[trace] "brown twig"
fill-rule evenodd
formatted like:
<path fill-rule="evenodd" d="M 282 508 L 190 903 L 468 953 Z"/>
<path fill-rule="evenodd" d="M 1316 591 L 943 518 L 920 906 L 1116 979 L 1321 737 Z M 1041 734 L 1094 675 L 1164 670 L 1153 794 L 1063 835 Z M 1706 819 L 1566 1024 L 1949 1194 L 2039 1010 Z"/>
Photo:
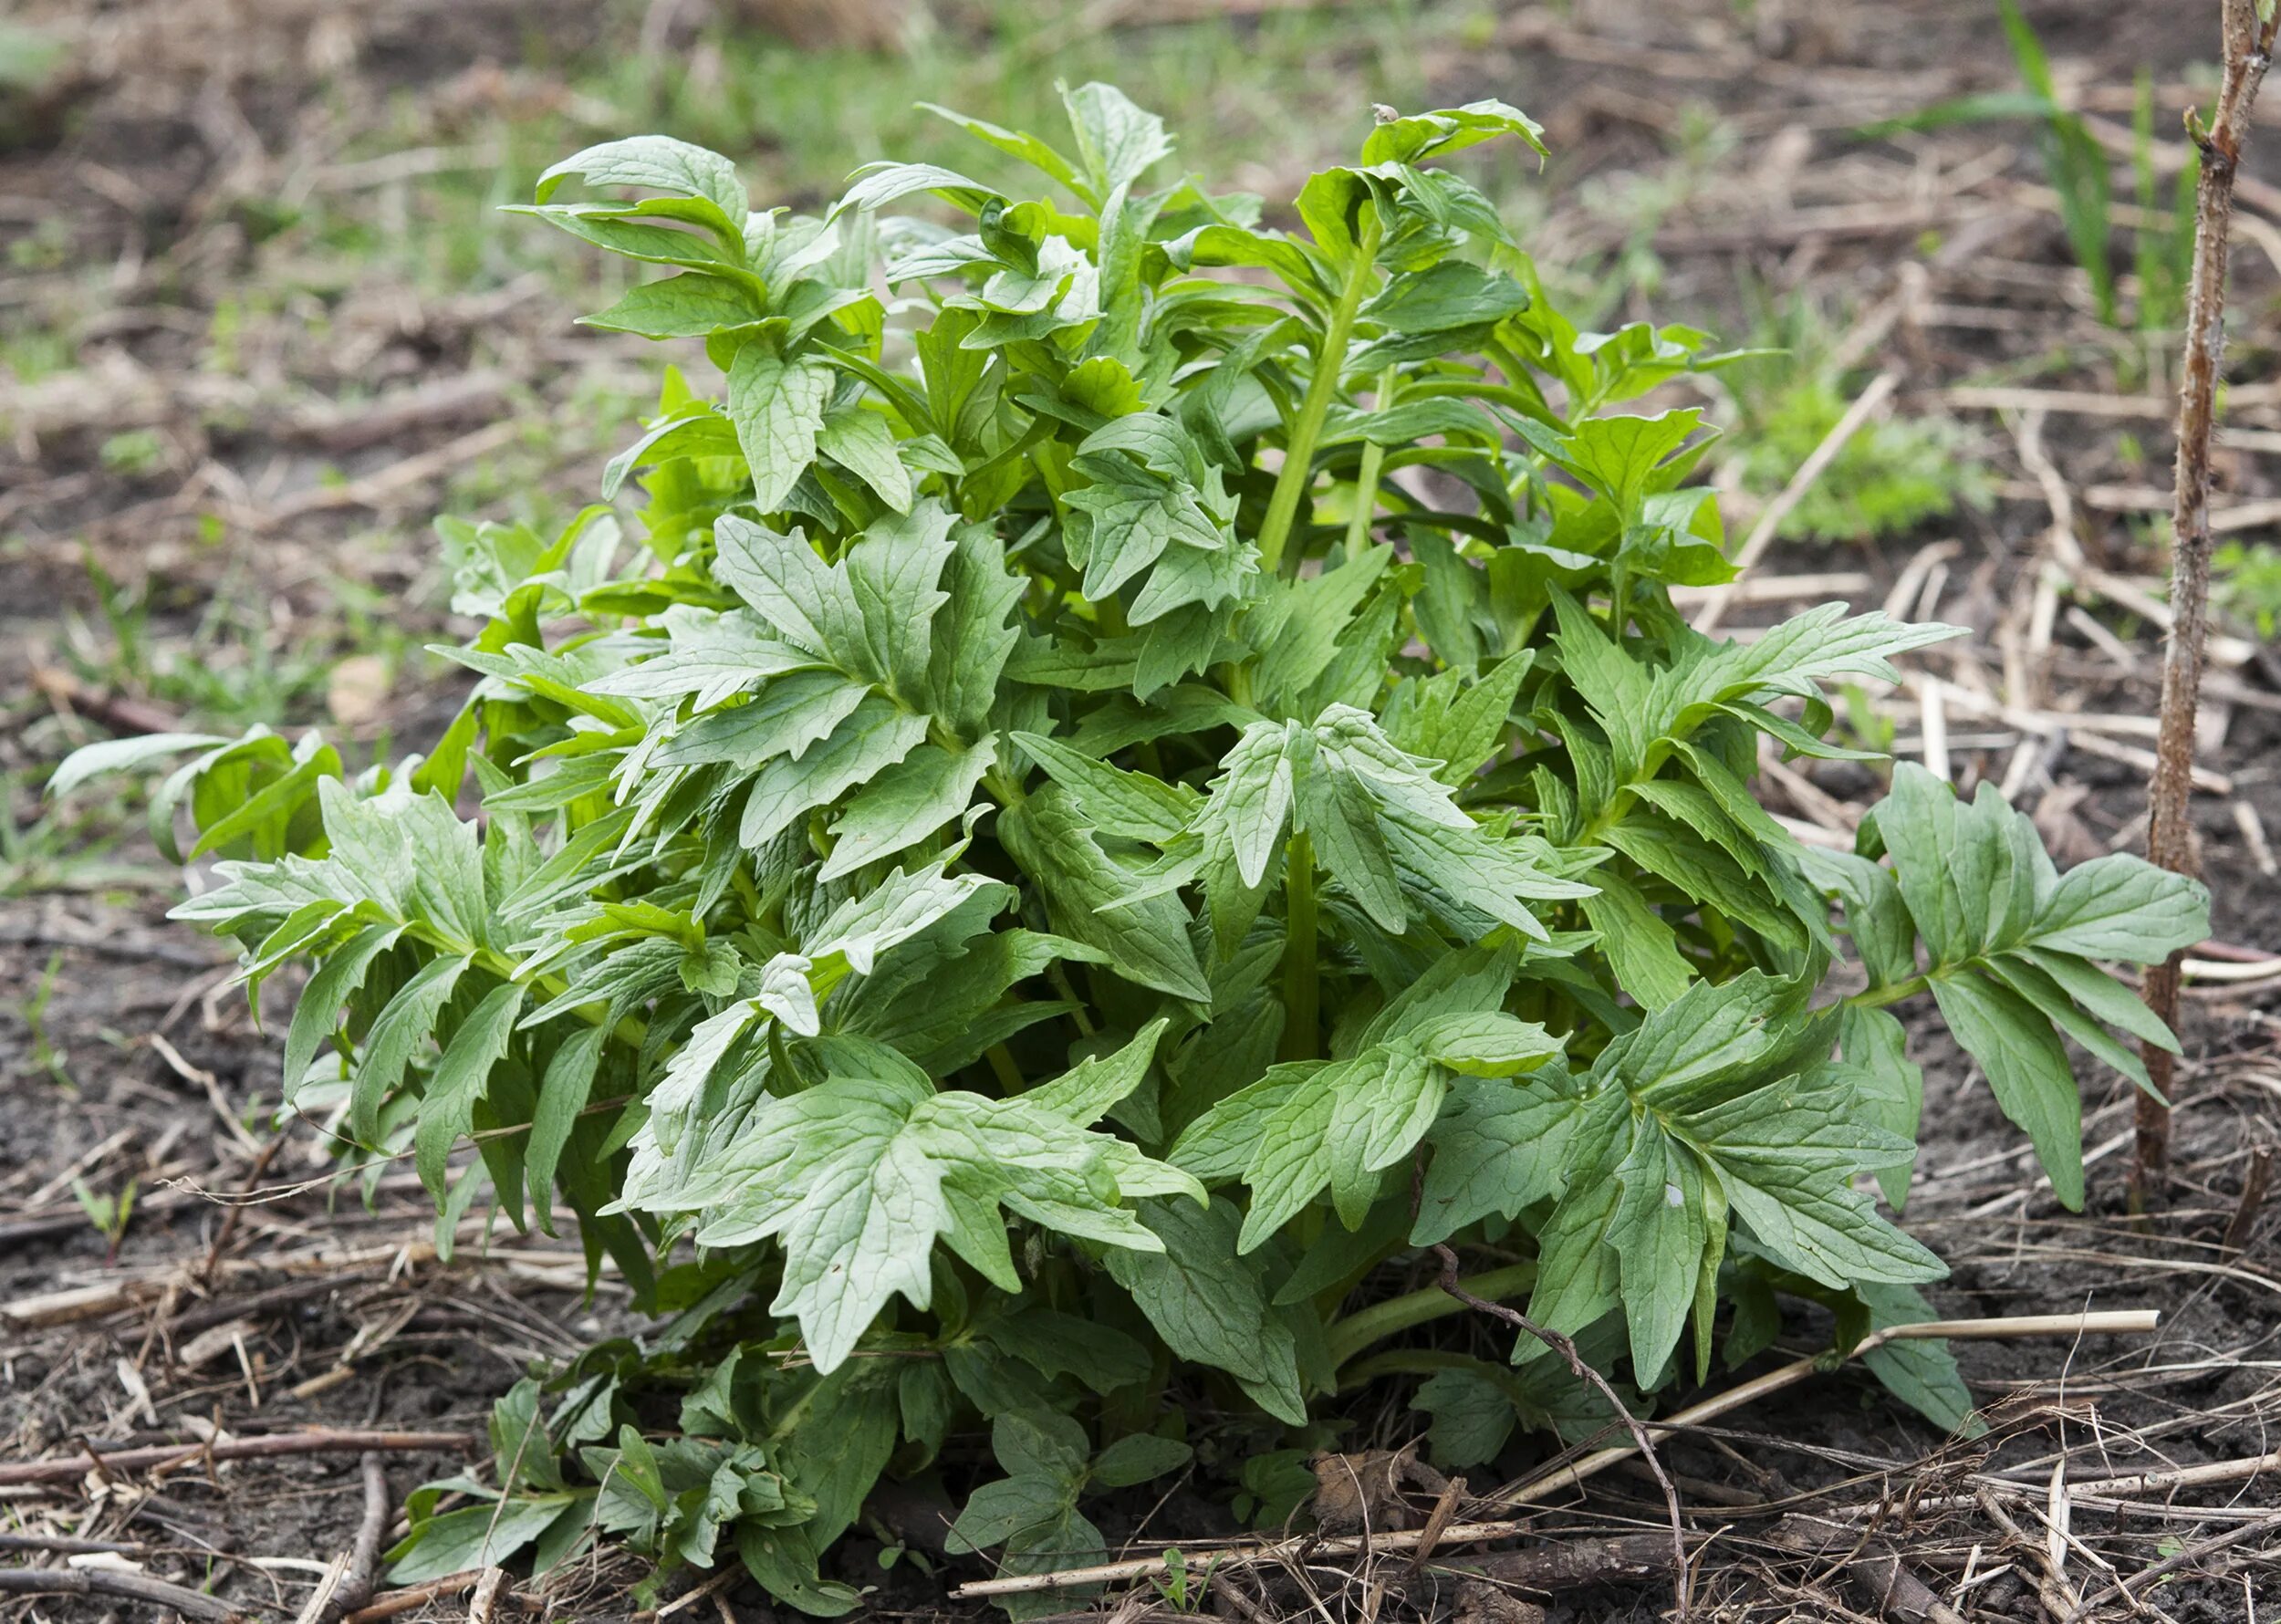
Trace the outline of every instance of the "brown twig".
<path fill-rule="evenodd" d="M 103 1596 L 128 1598 L 172 1608 L 185 1618 L 221 1621 L 241 1618 L 240 1610 L 225 1601 L 150 1576 L 99 1567 L 72 1568 L 0 1569 L 0 1596 L 58 1595 L 83 1597 Z"/>
<path fill-rule="evenodd" d="M 101 1468 L 111 1473 L 182 1464 L 206 1458 L 217 1462 L 339 1452 L 444 1451 L 471 1448 L 476 1441 L 465 1432 L 349 1430 L 316 1430 L 222 1440 L 209 1443 L 152 1445 L 109 1452 L 100 1456 Z M 43 1461 L 0 1463 L 0 1486 L 77 1482 L 89 1468 L 92 1449 L 81 1454 Z"/>
<path fill-rule="evenodd" d="M 227 1205 L 197 1272 L 201 1280 L 210 1280 L 219 1259 L 233 1237 L 240 1219 L 243 1202 Z M 256 1151 L 240 1193 L 257 1189 L 271 1161 L 285 1142 L 286 1133 L 278 1132 L 271 1136 Z"/>
<path fill-rule="evenodd" d="M 105 1555 L 134 1556 L 140 1554 L 146 1548 L 140 1545 L 51 1534 L 0 1532 L 0 1552 L 37 1552 L 65 1555 Z"/>
<path fill-rule="evenodd" d="M 1661 1463 L 1645 1425 L 1632 1413 L 1607 1379 L 1585 1360 L 1570 1338 L 1538 1325 L 1515 1308 L 1480 1297 L 1465 1289 L 1459 1278 L 1459 1261 L 1454 1251 L 1444 1244 L 1433 1247 L 1441 1265 L 1440 1287 L 1473 1309 L 1508 1323 L 1559 1355 L 1578 1379 L 1596 1388 L 1630 1432 L 1636 1448 L 1658 1482 L 1665 1499 L 1671 1527 L 1677 1618 L 1683 1622 L 1690 1610 L 1692 1573 L 1686 1556 L 1682 1512 L 1676 1489 Z"/>
<path fill-rule="evenodd" d="M 1966 1624 L 1961 1615 L 1932 1592 L 1890 1547 L 1867 1537 L 1860 1530 L 1824 1517 L 1800 1515 L 1788 1517 L 1767 1536 L 1776 1545 L 1790 1546 L 1821 1554 L 1843 1546 L 1837 1558 L 1839 1569 L 1882 1618 L 1899 1624 Z"/>
<path fill-rule="evenodd" d="M 181 719 L 158 707 L 128 696 L 109 694 L 92 689 L 64 671 L 46 667 L 35 667 L 31 674 L 32 682 L 55 707 L 89 716 L 120 734 L 141 734 L 180 731 Z"/>
<path fill-rule="evenodd" d="M 2148 860 L 2174 872 L 2190 875 L 2197 868 L 2189 815 L 2192 755 L 2206 626 L 2212 533 L 2209 508 L 2212 433 L 2222 349 L 2228 242 L 2235 180 L 2255 99 L 2267 68 L 2281 11 L 2260 23 L 2256 0 L 2222 0 L 2224 68 L 2213 121 L 2205 130 L 2191 111 L 2187 128 L 2203 155 L 2197 190 L 2195 238 L 2180 394 L 2174 483 L 2171 605 L 2174 618 L 2165 651 L 2157 759 L 2149 791 Z M 2148 1042 L 2141 1050 L 2158 1095 L 2142 1095 L 2137 1103 L 2132 1196 L 2137 1205 L 2168 1167 L 2170 1138 L 2168 1094 L 2174 1072 L 2169 1051 Z M 2176 1025 L 2181 973 L 2177 954 L 2145 976 L 2142 994 L 2150 1010 L 2169 1025 Z"/>
<path fill-rule="evenodd" d="M 495 1567 L 464 1570 L 410 1588 L 386 1593 L 366 1606 L 345 1616 L 340 1624 L 373 1624 L 417 1610 L 440 1598 L 475 1589 L 489 1575 L 502 1572 Z M 494 1605 L 520 1610 L 537 1605 L 511 1591 L 494 1588 Z"/>
<path fill-rule="evenodd" d="M 371 1598 L 378 1581 L 380 1558 L 385 1541 L 392 1503 L 389 1490 L 382 1456 L 377 1452 L 365 1452 L 360 1460 L 364 1501 L 362 1517 L 340 1578 L 326 1606 L 318 1613 L 318 1624 L 338 1624 L 344 1617 L 364 1607 Z"/>
<path fill-rule="evenodd" d="M 1212 1574 L 1218 1578 L 1242 1568 L 1274 1563 L 1313 1562 L 1333 1558 L 1416 1550 L 1430 1530 L 1417 1529 L 1331 1537 L 1303 1536 L 1263 1545 L 1191 1554 L 1190 1562 L 1209 1561 Z M 1015 1576 L 964 1583 L 953 1591 L 953 1600 L 1024 1594 L 1160 1576 L 1169 1571 L 1166 1556 L 1160 1555 L 1048 1573 Z M 1640 1576 L 1640 1546 L 1652 1554 L 1644 1572 L 1664 1571 L 1672 1556 L 1667 1541 L 1660 1535 L 1628 1536 L 1639 1545 L 1630 1547 L 1620 1565 L 1594 1567 L 1573 1582 L 1587 1584 L 1608 1578 Z M 1439 1549 L 1508 1538 L 1529 1531 L 1529 1522 L 1513 1519 L 1489 1522 L 1451 1524 L 1435 1532 Z M 1547 1556 L 1539 1571 L 1544 1574 L 1573 1566 L 1561 1557 Z M 1453 1560 L 1444 1555 L 1428 1565 L 1448 1567 Z M 1500 1553 L 1508 1557 L 1530 1558 L 1537 1553 Z M 354 1616 L 343 1624 L 359 1624 Z"/>

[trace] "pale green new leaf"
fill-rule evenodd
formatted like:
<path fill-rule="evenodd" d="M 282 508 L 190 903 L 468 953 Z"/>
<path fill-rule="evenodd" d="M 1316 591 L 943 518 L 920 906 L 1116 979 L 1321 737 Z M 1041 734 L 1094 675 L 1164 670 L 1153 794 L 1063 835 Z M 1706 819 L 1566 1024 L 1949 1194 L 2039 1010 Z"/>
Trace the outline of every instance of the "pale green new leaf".
<path fill-rule="evenodd" d="M 909 513 L 914 496 L 911 477 L 900 457 L 894 434 L 882 415 L 856 406 L 828 412 L 816 433 L 816 448 L 861 479 L 889 507 L 899 513 Z"/>
<path fill-rule="evenodd" d="M 754 340 L 739 350 L 728 374 L 727 408 L 754 481 L 754 505 L 762 514 L 777 511 L 814 459 L 834 384 L 829 364 L 808 355 L 787 359 L 766 341 Z"/>

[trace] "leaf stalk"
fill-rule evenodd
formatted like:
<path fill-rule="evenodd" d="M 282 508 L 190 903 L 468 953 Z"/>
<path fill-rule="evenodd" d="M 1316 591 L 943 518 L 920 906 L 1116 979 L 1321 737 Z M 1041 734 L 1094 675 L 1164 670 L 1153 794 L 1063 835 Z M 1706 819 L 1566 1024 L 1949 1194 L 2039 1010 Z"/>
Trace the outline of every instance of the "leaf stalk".
<path fill-rule="evenodd" d="M 1313 453 L 1331 402 L 1335 399 L 1359 306 L 1375 276 L 1375 258 L 1383 230 L 1375 203 L 1364 211 L 1353 262 L 1327 326 L 1309 385 L 1289 434 L 1285 457 L 1258 538 L 1262 573 L 1295 572 L 1299 556 L 1286 557 L 1286 547 L 1301 496 L 1311 483 Z"/>
<path fill-rule="evenodd" d="M 1318 931 L 1314 857 L 1310 836 L 1302 829 L 1290 837 L 1286 865 L 1286 932 L 1284 958 L 1286 1020 L 1282 1040 L 1283 1058 L 1290 1062 L 1318 1058 L 1319 1001 L 1318 950 Z"/>

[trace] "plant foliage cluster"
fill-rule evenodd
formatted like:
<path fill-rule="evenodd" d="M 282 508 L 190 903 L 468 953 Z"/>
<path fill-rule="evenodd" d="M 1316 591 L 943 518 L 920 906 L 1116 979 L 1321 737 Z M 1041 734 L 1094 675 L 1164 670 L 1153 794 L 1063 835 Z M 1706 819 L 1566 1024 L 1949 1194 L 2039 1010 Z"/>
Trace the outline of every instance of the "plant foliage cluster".
<path fill-rule="evenodd" d="M 314 965 L 284 1042 L 291 1108 L 339 1134 L 368 1172 L 408 1157 L 441 1204 L 440 1236 L 479 1205 L 548 1232 L 562 1217 L 663 1325 L 519 1387 L 495 1415 L 496 1474 L 424 1489 L 394 1570 L 406 1580 L 527 1551 L 545 1567 L 609 1535 L 672 1566 L 739 1560 L 791 1607 L 832 1615 L 859 1596 L 818 1566 L 885 1473 L 965 1491 L 951 1543 L 1021 1571 L 1098 1556 L 1091 1495 L 1195 1469 L 1262 1522 L 1287 1515 L 1343 1390 L 1401 1381 L 1449 1464 L 1492 1459 L 1519 1427 L 1592 1431 L 1611 1418 L 1530 1340 L 1491 1360 L 1409 1264 L 1432 1243 L 1644 1394 L 1766 1347 L 1786 1295 L 1834 1309 L 1838 1343 L 1913 1316 L 1942 1264 L 1878 1210 L 1905 1196 L 1922 1089 L 1892 1005 L 1928 993 L 2070 1205 L 2083 1196 L 2078 1093 L 2063 1039 L 2139 1077 L 2128 1036 L 2171 1041 L 2099 963 L 2154 961 L 2205 931 L 2201 890 L 2124 856 L 2056 872 L 2024 817 L 1902 766 L 1849 855 L 1807 849 L 1751 793 L 1760 749 L 1838 756 L 1821 683 L 1891 678 L 1890 657 L 1952 633 L 1825 605 L 1744 641 L 1711 641 L 1675 613 L 1669 588 L 1728 578 L 1698 410 L 1620 410 L 1719 357 L 1685 327 L 1576 330 L 1479 190 L 1441 161 L 1493 139 L 1538 147 L 1529 120 L 1497 102 L 1380 121 L 1355 162 L 1307 181 L 1290 233 L 1261 224 L 1261 201 L 1160 176 L 1172 148 L 1159 120 L 1103 85 L 1070 90 L 1066 143 L 958 120 L 1051 183 L 1044 201 L 935 166 L 874 165 L 823 218 L 753 210 L 725 159 L 659 137 L 594 147 L 549 172 L 528 214 L 671 276 L 632 288 L 595 326 L 703 346 L 726 383 L 710 395 L 670 374 L 659 413 L 565 534 L 443 525 L 476 685 L 430 754 L 353 776 L 318 737 L 136 740 L 84 753 L 57 780 L 192 749 L 154 798 L 157 838 L 227 859 L 181 912 L 239 941 L 252 987 L 292 960 Z M 1967 1422 L 1968 1399 L 1942 1349 L 1918 1342 L 1880 1349 L 1878 1374 L 1944 1425 Z M 894 210 L 922 197 L 961 218 L 952 229 Z"/>

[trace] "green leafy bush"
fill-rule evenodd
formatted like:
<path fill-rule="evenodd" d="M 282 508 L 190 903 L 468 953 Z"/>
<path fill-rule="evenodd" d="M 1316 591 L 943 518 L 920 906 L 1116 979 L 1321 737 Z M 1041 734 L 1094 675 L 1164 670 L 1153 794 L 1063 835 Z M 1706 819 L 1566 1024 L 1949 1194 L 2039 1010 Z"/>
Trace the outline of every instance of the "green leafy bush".
<path fill-rule="evenodd" d="M 1401 1380 L 1451 1464 L 1494 1457 L 1519 1426 L 1594 1431 L 1610 1418 L 1531 1341 L 1503 1364 L 1460 1351 L 1449 1298 L 1408 1266 L 1432 1242 L 1645 1393 L 1765 1348 L 1785 1295 L 1834 1309 L 1838 1343 L 1915 1316 L 1940 1261 L 1879 1213 L 1858 1172 L 1904 1196 L 1922 1089 L 1891 1006 L 1929 992 L 2070 1205 L 2082 1200 L 2078 1093 L 2062 1037 L 2143 1080 L 2108 1027 L 2169 1042 L 2097 960 L 2154 961 L 2206 928 L 2200 888 L 2120 856 L 2057 874 L 2026 823 L 1984 786 L 1971 805 L 1905 765 L 1852 856 L 1807 851 L 1750 793 L 1759 747 L 1837 755 L 1819 683 L 1891 677 L 1889 657 L 1951 634 L 1825 605 L 1742 643 L 1691 631 L 1667 588 L 1727 578 L 1696 411 L 1613 411 L 1711 358 L 1688 328 L 1578 332 L 1554 309 L 1482 193 L 1436 161 L 1493 138 L 1536 145 L 1527 120 L 1495 102 L 1387 121 L 1296 201 L 1303 235 L 1261 227 L 1259 200 L 1148 182 L 1172 151 L 1159 121 L 1101 85 L 1070 92 L 1068 145 L 961 120 L 1055 184 L 1047 203 L 934 167 L 874 166 L 823 219 L 753 212 L 724 159 L 655 137 L 590 149 L 547 173 L 530 214 L 674 276 L 633 289 L 595 325 L 706 346 L 724 399 L 669 377 L 658 418 L 602 474 L 603 501 L 555 539 L 487 524 L 444 526 L 460 609 L 486 623 L 457 657 L 481 678 L 432 753 L 353 778 L 316 737 L 126 741 L 80 755 L 56 780 L 196 749 L 155 796 L 162 843 L 185 812 L 218 880 L 177 911 L 242 942 L 251 985 L 296 959 L 316 966 L 284 1042 L 293 1109 L 328 1123 L 368 1170 L 409 1156 L 452 1225 L 478 1202 L 547 1230 L 561 1206 L 663 1326 L 517 1389 L 495 1416 L 496 1474 L 423 1489 L 394 1570 L 405 1580 L 526 1551 L 545 1567 L 602 1532 L 676 1566 L 739 1558 L 786 1604 L 828 1615 L 858 1597 L 818 1567 L 884 1473 L 970 1490 L 951 1541 L 1021 1570 L 1084 1561 L 1102 1547 L 1088 1497 L 1195 1466 L 1257 1519 L 1286 1515 L 1307 1478 L 1297 1452 L 1338 1437 L 1339 1391 Z M 1968 1421 L 1969 1399 L 1938 1348 L 1885 1348 L 1878 1373 L 1946 1425 Z M 922 193 L 967 218 L 963 231 L 882 212 Z M 573 179 L 645 200 L 561 202 Z"/>

